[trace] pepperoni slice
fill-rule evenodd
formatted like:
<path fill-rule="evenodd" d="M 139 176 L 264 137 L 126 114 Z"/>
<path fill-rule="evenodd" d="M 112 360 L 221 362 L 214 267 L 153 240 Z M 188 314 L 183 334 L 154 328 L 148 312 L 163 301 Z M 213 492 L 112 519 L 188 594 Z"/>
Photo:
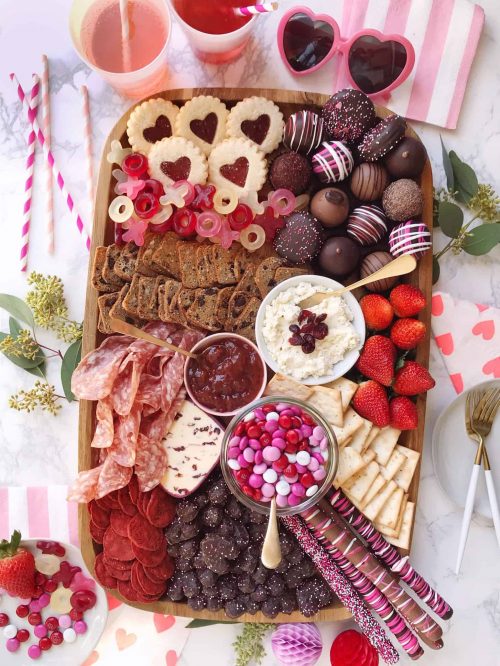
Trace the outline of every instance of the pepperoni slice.
<path fill-rule="evenodd" d="M 164 593 L 166 587 L 165 582 L 161 583 L 155 583 L 149 579 L 145 573 L 142 565 L 137 561 L 132 568 L 132 585 L 136 581 L 138 585 L 138 591 L 144 594 L 152 596 Z"/>
<path fill-rule="evenodd" d="M 132 586 L 130 580 L 126 581 L 117 581 L 117 587 L 119 592 L 123 597 L 129 601 L 139 601 L 137 593 Z"/>
<path fill-rule="evenodd" d="M 128 491 L 132 504 L 136 506 L 138 501 L 139 493 L 139 488 L 137 478 L 135 474 L 134 474 L 131 479 L 128 485 Z"/>
<path fill-rule="evenodd" d="M 164 490 L 161 486 L 157 486 L 151 493 L 151 497 L 146 510 L 146 516 L 152 525 L 160 528 L 164 528 L 172 522 L 175 516 L 175 502 Z"/>
<path fill-rule="evenodd" d="M 110 523 L 113 530 L 120 536 L 128 538 L 128 526 L 130 522 L 131 517 L 118 510 L 113 510 L 110 515 Z"/>
<path fill-rule="evenodd" d="M 109 526 L 110 522 L 110 512 L 104 509 L 94 501 L 90 501 L 88 505 L 88 509 L 92 520 L 96 526 L 104 530 Z"/>
<path fill-rule="evenodd" d="M 138 512 L 131 520 L 129 524 L 128 533 L 130 541 L 141 548 L 146 550 L 157 551 L 161 545 L 163 538 L 163 534 L 162 530 L 153 526 L 142 516 Z M 129 550 L 133 553 L 132 549 Z"/>
<path fill-rule="evenodd" d="M 155 551 L 151 551 L 138 547 L 136 544 L 132 543 L 132 549 L 137 560 L 146 567 L 154 567 L 160 564 L 165 558 L 165 556 L 167 545 L 165 540 L 163 540 L 162 545 Z"/>
<path fill-rule="evenodd" d="M 103 543 L 105 533 L 107 528 L 103 529 L 95 525 L 95 523 L 90 519 L 89 526 L 89 530 L 92 538 L 96 543 L 101 544 Z"/>
<path fill-rule="evenodd" d="M 167 552 L 164 558 L 160 564 L 154 567 L 149 567 L 149 572 L 156 577 L 164 580 L 168 580 L 173 575 L 175 567 L 173 560 Z"/>
<path fill-rule="evenodd" d="M 112 558 L 107 555 L 105 551 L 103 551 L 103 561 L 105 565 L 108 565 L 115 569 L 125 571 L 130 571 L 134 562 L 134 560 L 123 561 Z"/>
<path fill-rule="evenodd" d="M 109 556 L 115 559 L 124 561 L 133 559 L 134 555 L 132 549 L 130 539 L 117 535 L 110 526 L 106 531 L 103 541 L 103 545 L 106 552 Z"/>
<path fill-rule="evenodd" d="M 97 554 L 94 567 L 95 571 L 95 576 L 101 585 L 107 588 L 116 589 L 117 585 L 117 579 L 108 573 L 104 564 L 102 554 Z"/>
<path fill-rule="evenodd" d="M 122 512 L 131 517 L 132 517 L 137 513 L 137 509 L 130 498 L 128 487 L 124 487 L 118 491 L 117 498 L 118 496 L 118 503 Z"/>

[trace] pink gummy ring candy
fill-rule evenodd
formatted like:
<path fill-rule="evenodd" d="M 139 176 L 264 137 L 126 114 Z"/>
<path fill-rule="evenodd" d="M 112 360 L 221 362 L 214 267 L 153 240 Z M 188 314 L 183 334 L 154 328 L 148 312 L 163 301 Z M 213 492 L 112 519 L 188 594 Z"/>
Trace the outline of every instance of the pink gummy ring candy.
<path fill-rule="evenodd" d="M 289 190 L 282 188 L 270 193 L 268 199 L 268 203 L 273 209 L 276 215 L 289 215 L 295 210 L 296 202 L 296 196 Z"/>
<path fill-rule="evenodd" d="M 220 233 L 222 225 L 222 220 L 219 214 L 212 211 L 206 211 L 199 214 L 196 224 L 196 232 L 201 236 L 205 238 L 211 238 L 216 236 Z"/>

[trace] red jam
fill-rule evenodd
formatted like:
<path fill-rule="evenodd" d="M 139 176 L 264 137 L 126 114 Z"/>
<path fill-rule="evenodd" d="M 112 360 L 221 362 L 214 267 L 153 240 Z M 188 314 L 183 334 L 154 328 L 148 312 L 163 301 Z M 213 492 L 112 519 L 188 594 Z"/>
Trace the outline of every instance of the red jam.
<path fill-rule="evenodd" d="M 197 359 L 189 360 L 187 368 L 187 378 L 190 390 L 194 398 L 203 406 L 219 413 L 232 412 L 245 406 L 256 398 L 262 386 L 264 378 L 264 370 L 263 363 L 257 351 L 248 343 L 237 338 L 224 338 L 214 342 L 199 352 Z"/>

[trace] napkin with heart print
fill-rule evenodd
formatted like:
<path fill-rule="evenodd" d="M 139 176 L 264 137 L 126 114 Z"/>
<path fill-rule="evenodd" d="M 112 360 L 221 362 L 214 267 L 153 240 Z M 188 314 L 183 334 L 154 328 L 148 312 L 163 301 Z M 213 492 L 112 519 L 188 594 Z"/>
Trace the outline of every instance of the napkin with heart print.
<path fill-rule="evenodd" d="M 453 298 L 450 294 L 443 292 L 435 292 L 432 299 L 432 332 L 455 390 L 459 395 L 463 390 L 483 381 L 500 378 L 499 336 L 500 332 L 500 310 L 489 306 Z"/>
<path fill-rule="evenodd" d="M 176 666 L 190 632 L 186 629 L 189 619 L 148 612 L 130 607 L 108 594 L 109 615 L 105 630 L 97 646 L 81 666 L 117 666 L 136 666 L 141 663 L 150 666 Z M 14 529 L 19 529 L 24 538 L 49 538 L 79 546 L 77 504 L 66 502 L 67 486 L 60 485 L 45 487 L 0 487 L 0 539 L 7 538 Z"/>

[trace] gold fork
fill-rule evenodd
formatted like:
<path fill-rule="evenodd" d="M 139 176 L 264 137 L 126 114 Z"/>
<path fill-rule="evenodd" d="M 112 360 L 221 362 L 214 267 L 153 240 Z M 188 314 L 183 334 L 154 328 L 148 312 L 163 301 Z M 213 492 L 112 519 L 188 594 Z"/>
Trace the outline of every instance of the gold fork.
<path fill-rule="evenodd" d="M 479 444 L 475 459 L 465 505 L 459 544 L 455 573 L 459 573 L 467 539 L 474 503 L 479 472 L 482 459 L 485 470 L 485 476 L 497 540 L 500 547 L 500 516 L 497 498 L 484 441 L 489 434 L 497 411 L 500 404 L 500 388 L 494 388 L 485 391 L 482 395 L 477 392 L 472 393 L 471 397 L 467 396 L 466 407 L 466 426 L 468 432 Z"/>
<path fill-rule="evenodd" d="M 484 392 L 477 390 L 470 390 L 467 394 L 466 398 L 465 421 L 466 428 L 468 436 L 475 441 L 478 446 L 480 445 L 480 437 L 475 431 L 472 426 L 473 413 L 479 403 L 484 396 Z M 483 442 L 482 460 L 483 466 L 486 470 L 491 470 L 486 447 Z"/>

